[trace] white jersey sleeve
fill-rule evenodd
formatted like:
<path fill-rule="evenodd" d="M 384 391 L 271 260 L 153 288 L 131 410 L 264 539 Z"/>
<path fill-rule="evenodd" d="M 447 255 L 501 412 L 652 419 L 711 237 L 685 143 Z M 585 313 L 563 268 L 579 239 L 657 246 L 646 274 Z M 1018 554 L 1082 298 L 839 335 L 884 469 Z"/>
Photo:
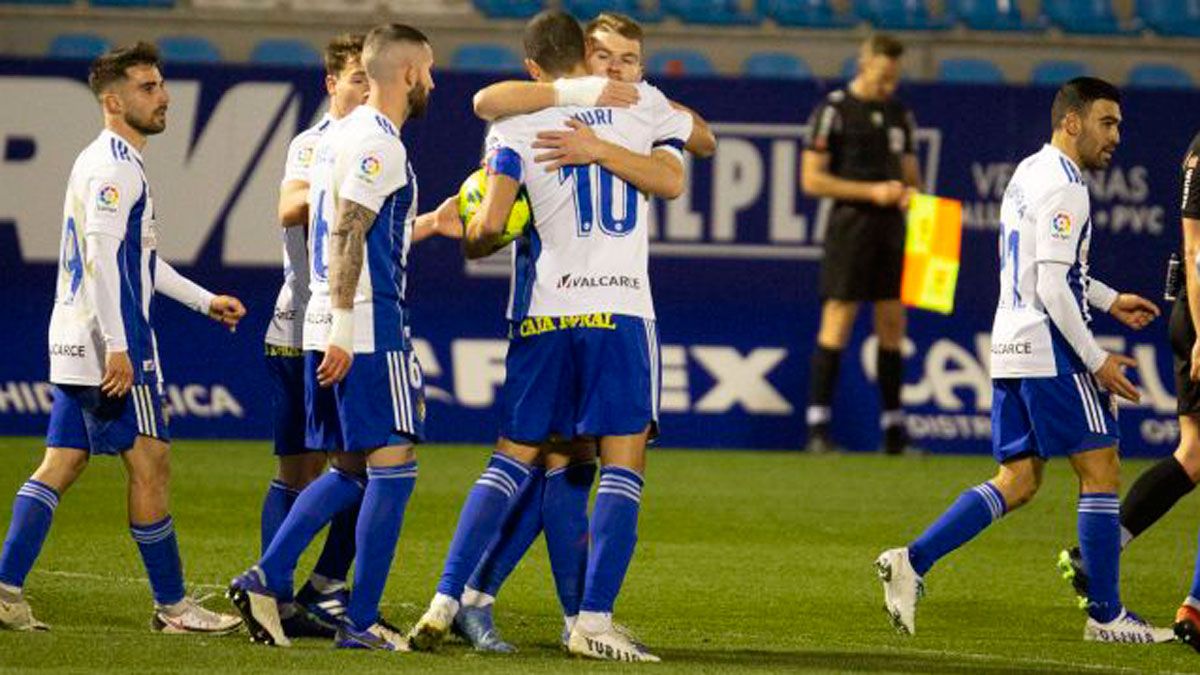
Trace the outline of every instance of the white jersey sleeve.
<path fill-rule="evenodd" d="M 316 146 L 320 138 L 319 133 L 313 133 L 309 130 L 295 137 L 289 145 L 283 177 L 281 183 L 296 182 L 310 183 L 310 172 L 314 163 Z"/>
<path fill-rule="evenodd" d="M 490 128 L 485 143 L 485 164 L 489 174 L 498 173 L 506 175 L 522 184 L 526 182 L 527 174 L 533 164 L 531 142 L 528 131 L 519 120 L 511 118 L 494 123 Z"/>
<path fill-rule="evenodd" d="M 1035 257 L 1037 262 L 1056 262 L 1072 265 L 1078 261 L 1082 235 L 1089 217 L 1089 202 L 1086 185 L 1069 181 L 1046 195 L 1036 205 L 1035 223 L 1036 233 Z"/>
<path fill-rule="evenodd" d="M 339 159 L 346 164 L 338 189 L 338 199 L 352 201 L 378 213 L 385 200 L 408 183 L 407 160 L 405 148 L 398 138 L 380 136 L 367 143 L 346 148 L 344 156 Z"/>
<path fill-rule="evenodd" d="M 684 148 L 693 131 L 694 121 L 691 114 L 675 108 L 661 91 L 651 85 L 643 84 L 640 88 L 641 95 L 646 97 L 652 112 L 653 133 L 654 137 L 652 147 L 656 149 L 668 149 L 681 159 Z"/>
<path fill-rule="evenodd" d="M 99 167 L 87 178 L 85 216 L 86 225 L 84 235 L 101 234 L 123 240 L 127 236 L 128 222 L 134 205 L 139 202 L 145 187 L 140 175 L 131 162 L 114 162 Z"/>

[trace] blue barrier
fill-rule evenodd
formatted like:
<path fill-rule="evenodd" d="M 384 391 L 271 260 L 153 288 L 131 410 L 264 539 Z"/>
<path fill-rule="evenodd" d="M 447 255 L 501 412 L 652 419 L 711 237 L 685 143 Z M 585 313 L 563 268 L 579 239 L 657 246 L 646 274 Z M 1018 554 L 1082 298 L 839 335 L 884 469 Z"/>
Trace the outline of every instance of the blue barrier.
<path fill-rule="evenodd" d="M 715 125 L 720 145 L 714 160 L 689 162 L 689 192 L 678 201 L 655 206 L 651 268 L 663 344 L 663 444 L 688 447 L 796 448 L 802 444 L 809 358 L 819 315 L 815 289 L 826 211 L 798 193 L 797 166 L 808 112 L 828 87 L 825 83 L 686 78 L 661 81 L 667 94 L 701 111 Z M 166 258 L 211 288 L 240 295 L 252 312 L 234 335 L 165 300 L 158 334 L 176 437 L 266 437 L 270 431 L 261 338 L 280 280 L 274 206 L 286 142 L 316 117 L 324 99 L 318 70 L 179 64 L 166 68 L 173 99 L 167 133 L 151 139 L 146 154 Z M 965 201 L 963 264 L 954 316 L 912 313 L 904 396 L 918 443 L 937 452 L 986 452 L 989 447 L 988 335 L 997 290 L 995 241 L 999 202 L 1014 164 L 1047 139 L 1051 88 L 905 84 L 900 94 L 916 112 L 921 168 L 936 193 Z M 45 329 L 52 301 L 64 182 L 76 153 L 97 133 L 95 102 L 83 84 L 83 67 L 49 61 L 0 61 L 0 127 L 4 150 L 0 181 L 0 309 L 9 336 L 0 370 L 0 434 L 41 434 L 49 409 Z M 496 433 L 495 399 L 503 372 L 506 261 L 466 266 L 453 242 L 432 240 L 411 254 L 414 327 L 429 389 L 430 438 L 440 442 L 489 442 Z M 1111 285 L 1154 298 L 1161 296 L 1163 261 L 1178 244 L 1178 161 L 1195 130 L 1175 110 L 1194 109 L 1200 96 L 1193 92 L 1137 91 L 1124 103 L 1124 142 L 1111 169 L 1089 176 L 1098 231 L 1093 241 L 1092 270 Z M 485 126 L 470 113 L 470 96 L 494 77 L 439 72 L 428 117 L 405 125 L 404 135 L 419 178 L 422 209 L 435 207 L 477 165 Z M 1135 356 L 1144 402 L 1120 411 L 1127 453 L 1162 454 L 1178 439 L 1165 320 L 1136 335 L 1101 316 L 1094 328 L 1109 344 Z M 835 412 L 835 434 L 852 448 L 867 449 L 878 444 L 878 403 L 871 380 L 869 322 L 863 317 L 845 358 Z"/>

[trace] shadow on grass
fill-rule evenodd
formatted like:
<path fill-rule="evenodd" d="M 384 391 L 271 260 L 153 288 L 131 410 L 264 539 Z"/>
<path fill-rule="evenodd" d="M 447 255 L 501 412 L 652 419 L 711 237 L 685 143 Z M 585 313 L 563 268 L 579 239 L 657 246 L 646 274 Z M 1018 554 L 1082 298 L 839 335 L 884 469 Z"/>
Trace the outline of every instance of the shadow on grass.
<path fill-rule="evenodd" d="M 960 673 L 969 672 L 973 675 L 997 675 L 1008 673 L 1078 672 L 1082 667 L 1069 663 L 1022 663 L 1018 661 L 1005 661 L 1001 656 L 991 659 L 967 657 L 943 652 L 915 653 L 873 653 L 811 650 L 791 651 L 745 650 L 659 650 L 665 665 L 690 665 L 715 669 L 779 671 L 843 671 L 905 673 Z M 1087 667 L 1087 673 L 1128 673 L 1128 670 Z"/>

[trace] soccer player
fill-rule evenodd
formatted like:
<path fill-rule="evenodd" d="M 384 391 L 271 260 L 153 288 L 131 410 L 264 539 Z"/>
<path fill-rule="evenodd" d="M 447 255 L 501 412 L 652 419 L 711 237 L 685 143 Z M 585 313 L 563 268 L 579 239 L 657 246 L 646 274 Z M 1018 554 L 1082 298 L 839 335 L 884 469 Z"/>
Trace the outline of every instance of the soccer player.
<path fill-rule="evenodd" d="M 906 547 L 884 551 L 875 562 L 884 587 L 885 606 L 894 627 L 903 634 L 915 633 L 915 606 L 923 591 L 923 577 L 940 558 L 968 542 L 993 522 L 1032 499 L 1040 485 L 1046 460 L 1053 455 L 1066 455 L 1080 481 L 1078 525 L 1082 555 L 1091 574 L 1084 639 L 1108 642 L 1160 642 L 1172 639 L 1171 629 L 1154 628 L 1124 607 L 1119 596 L 1118 449 L 1119 440 L 1114 395 L 1136 402 L 1140 395 L 1122 371 L 1133 359 L 1101 349 L 1090 331 L 1090 306 L 1136 329 L 1144 326 L 1159 313 L 1153 303 L 1135 295 L 1119 293 L 1089 276 L 1088 255 L 1092 234 L 1088 190 L 1082 171 L 1107 168 L 1120 139 L 1120 95 L 1114 85 L 1085 76 L 1069 81 L 1058 90 L 1051 109 L 1052 141 L 1020 163 L 1006 189 L 1001 208 L 1000 255 L 1000 292 L 992 333 L 991 364 L 993 383 L 993 452 L 1001 467 L 994 478 L 968 490 L 921 535 Z"/>
<path fill-rule="evenodd" d="M 893 96 L 899 81 L 903 44 L 889 35 L 876 34 L 863 43 L 856 76 L 846 88 L 832 92 L 810 115 L 810 142 L 802 154 L 801 189 L 809 196 L 833 199 L 821 268 L 820 295 L 822 302 L 820 326 L 811 362 L 810 397 L 806 415 L 809 435 L 806 451 L 820 453 L 838 450 L 830 434 L 831 410 L 842 354 L 848 342 L 861 303 L 870 301 L 874 306 L 874 331 L 878 338 L 877 375 L 882 404 L 880 422 L 884 437 L 883 450 L 889 454 L 903 454 L 909 444 L 900 397 L 903 378 L 902 348 L 906 318 L 900 295 L 906 227 L 903 212 L 912 190 L 921 184 L 914 142 L 915 124 L 909 110 Z"/>
<path fill-rule="evenodd" d="M 573 447 L 560 447 L 548 455 L 550 462 L 567 461 L 564 465 L 536 466 L 506 517 L 496 541 L 492 543 L 466 585 L 453 626 L 455 631 L 480 651 L 511 652 L 516 648 L 502 640 L 494 625 L 493 607 L 498 591 L 546 524 L 562 531 L 546 538 L 559 575 L 560 600 L 565 615 L 563 643 L 575 618 L 582 593 L 582 575 L 565 575 L 561 573 L 586 566 L 587 500 L 595 477 L 595 446 L 591 439 L 579 439 Z M 643 81 L 643 31 L 630 17 L 614 13 L 602 13 L 586 25 L 588 72 L 609 78 L 602 88 L 595 78 L 559 79 L 552 83 L 507 81 L 493 84 L 477 93 L 474 100 L 476 113 L 487 120 L 534 112 L 581 97 L 583 106 L 626 107 L 637 102 L 637 89 L 634 84 Z M 571 131 L 543 131 L 534 146 L 548 150 L 535 159 L 559 165 L 597 163 L 638 188 L 659 197 L 672 198 L 655 190 L 662 187 L 647 179 L 623 148 L 596 136 L 589 127 L 568 119 Z M 693 111 L 673 101 L 671 105 L 692 115 L 694 127 L 684 149 L 706 158 L 716 150 L 715 138 L 705 121 Z"/>
<path fill-rule="evenodd" d="M 47 625 L 35 619 L 23 595 L 24 582 L 42 547 L 61 496 L 82 475 L 92 454 L 121 456 L 128 475 L 128 510 L 131 532 L 146 568 L 155 604 L 151 627 L 163 633 L 224 634 L 240 627 L 238 617 L 209 611 L 185 594 L 183 571 L 173 521 L 168 511 L 169 475 L 169 436 L 155 336 L 155 293 L 161 293 L 233 329 L 246 312 L 238 299 L 214 295 L 179 274 L 157 254 L 158 225 L 142 158 L 148 137 L 164 131 L 169 100 L 159 68 L 159 53 L 153 45 L 141 42 L 103 54 L 91 64 L 88 81 L 103 113 L 104 129 L 76 158 L 66 190 L 58 282 L 49 333 L 53 401 L 43 463 L 16 493 L 10 526 L 0 557 L 0 629 L 47 630 Z"/>
<path fill-rule="evenodd" d="M 326 465 L 326 453 L 341 449 L 341 440 L 330 436 L 306 439 L 304 359 L 302 345 L 304 315 L 309 296 L 307 237 L 309 176 L 318 142 L 328 127 L 365 101 L 369 88 L 361 62 L 363 34 L 343 34 L 330 41 L 324 51 L 325 87 L 329 97 L 329 110 L 317 124 L 299 134 L 290 142 L 278 206 L 278 222 L 283 228 L 284 279 L 265 338 L 266 361 L 272 399 L 275 453 L 278 458 L 278 470 L 263 502 L 260 527 L 261 553 L 265 553 L 300 491 L 318 477 Z M 296 601 L 280 608 L 284 628 L 287 635 L 333 637 L 347 601 L 345 579 L 354 556 L 355 525 L 358 511 L 355 505 L 334 517 L 321 554 L 308 581 L 296 595 Z"/>
<path fill-rule="evenodd" d="M 1141 474 L 1131 487 L 1121 505 L 1121 545 L 1122 549 L 1169 511 L 1179 499 L 1191 491 L 1200 477 L 1200 344 L 1195 327 L 1200 323 L 1200 274 L 1195 266 L 1200 257 L 1200 163 L 1200 132 L 1192 140 L 1181 165 L 1182 256 L 1185 281 L 1178 290 L 1169 318 L 1169 336 L 1174 358 L 1180 440 L 1175 452 Z M 1200 558 L 1198 556 L 1193 584 L 1188 596 L 1178 610 L 1174 627 L 1179 638 L 1200 652 Z M 1065 577 L 1072 581 L 1078 594 L 1086 598 L 1089 580 L 1078 546 L 1060 554 L 1059 563 Z"/>
<path fill-rule="evenodd" d="M 386 23 L 371 30 L 364 40 L 362 59 L 370 85 L 369 99 L 324 134 L 317 148 L 309 192 L 312 294 L 307 309 L 304 342 L 309 373 L 321 387 L 333 389 L 335 408 L 310 410 L 310 416 L 337 421 L 343 441 L 342 450 L 332 454 L 333 469 L 302 490 L 261 561 L 231 583 L 229 592 L 257 642 L 285 646 L 290 643 L 281 626 L 277 603 L 291 598 L 293 573 L 298 557 L 324 525 L 362 499 L 356 526 L 355 578 L 345 616 L 337 631 L 336 647 L 395 651 L 406 647 L 402 635 L 379 616 L 379 604 L 395 552 L 406 506 L 417 477 L 415 444 L 423 438 L 425 408 L 422 373 L 412 350 L 405 282 L 409 248 L 415 240 L 434 234 L 430 226 L 413 231 L 418 186 L 399 132 L 405 122 L 424 113 L 433 84 L 431 72 L 433 54 L 427 38 L 412 26 Z"/>
<path fill-rule="evenodd" d="M 508 118 L 493 125 L 488 140 L 488 186 L 484 201 L 464 236 L 464 251 L 470 259 L 492 253 L 522 183 L 529 193 L 535 229 L 516 248 L 500 440 L 486 470 L 467 496 L 435 597 L 409 637 L 414 649 L 434 649 L 451 626 L 466 582 L 539 457 L 544 443 L 553 438 L 598 437 L 602 466 L 578 615 L 572 626 L 566 648 L 574 654 L 602 659 L 655 661 L 659 659 L 612 627 L 612 609 L 635 548 L 646 444 L 657 428 L 658 344 L 648 277 L 647 201 L 645 195 L 603 167 L 593 164 L 550 168 L 535 159 L 537 132 L 573 118 L 634 154 L 649 153 L 652 161 L 672 160 L 675 194 L 682 190 L 681 148 L 693 129 L 691 116 L 673 109 L 660 91 L 639 83 L 639 104 L 630 108 L 552 108 L 539 113 Z M 585 38 L 579 25 L 563 11 L 544 11 L 532 19 L 525 30 L 526 66 L 542 82 L 585 76 Z M 548 540 L 556 534 L 549 521 L 545 523 Z"/>

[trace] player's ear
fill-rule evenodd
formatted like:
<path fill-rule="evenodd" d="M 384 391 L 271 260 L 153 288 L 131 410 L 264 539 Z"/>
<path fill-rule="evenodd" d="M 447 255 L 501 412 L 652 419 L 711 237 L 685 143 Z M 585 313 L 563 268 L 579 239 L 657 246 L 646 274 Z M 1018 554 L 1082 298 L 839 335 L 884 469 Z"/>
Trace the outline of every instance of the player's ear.
<path fill-rule="evenodd" d="M 1063 123 L 1063 128 L 1068 134 L 1073 136 L 1079 134 L 1081 130 L 1082 122 L 1080 115 L 1077 111 L 1069 111 L 1064 118 Z"/>
<path fill-rule="evenodd" d="M 527 72 L 532 79 L 539 82 L 541 78 L 541 68 L 536 62 L 528 58 L 524 58 L 524 64 Z"/>
<path fill-rule="evenodd" d="M 118 94 L 110 88 L 101 93 L 100 98 L 101 107 L 106 114 L 115 115 L 119 115 L 123 113 L 124 106 L 123 102 Z"/>
<path fill-rule="evenodd" d="M 337 79 L 335 76 L 328 74 L 325 77 L 325 83 L 326 91 L 328 95 L 333 95 L 336 89 Z"/>

